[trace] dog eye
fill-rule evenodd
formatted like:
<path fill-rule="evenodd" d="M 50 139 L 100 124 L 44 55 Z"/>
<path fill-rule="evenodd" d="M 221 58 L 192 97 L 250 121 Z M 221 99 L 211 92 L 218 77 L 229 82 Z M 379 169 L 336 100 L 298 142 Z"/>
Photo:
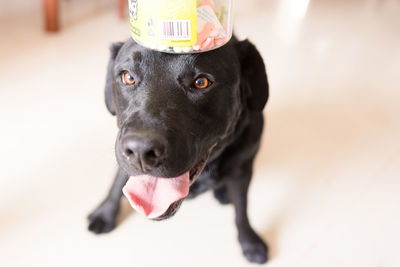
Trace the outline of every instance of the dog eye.
<path fill-rule="evenodd" d="M 194 82 L 194 87 L 198 89 L 204 89 L 208 87 L 211 83 L 208 79 L 209 78 L 204 77 L 201 77 L 197 78 Z"/>
<path fill-rule="evenodd" d="M 124 84 L 129 85 L 133 85 L 135 82 L 134 77 L 127 71 L 126 71 L 122 73 L 121 77 Z"/>

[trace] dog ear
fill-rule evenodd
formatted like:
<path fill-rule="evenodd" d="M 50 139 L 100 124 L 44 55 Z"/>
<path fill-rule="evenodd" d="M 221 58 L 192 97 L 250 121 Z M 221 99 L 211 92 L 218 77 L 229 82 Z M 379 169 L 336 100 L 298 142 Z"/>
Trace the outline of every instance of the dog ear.
<path fill-rule="evenodd" d="M 106 106 L 109 111 L 112 115 L 116 115 L 115 109 L 113 105 L 112 97 L 113 77 L 113 71 L 115 58 L 117 57 L 119 51 L 124 43 L 122 42 L 116 42 L 118 43 L 113 43 L 110 48 L 111 55 L 109 60 L 106 77 L 105 94 L 105 100 Z"/>
<path fill-rule="evenodd" d="M 248 106 L 252 110 L 261 112 L 263 109 L 268 99 L 269 93 L 269 87 L 264 63 L 262 58 L 260 54 L 254 45 L 247 40 L 246 40 L 236 43 L 240 61 L 241 67 L 241 86 L 244 91 Z"/>

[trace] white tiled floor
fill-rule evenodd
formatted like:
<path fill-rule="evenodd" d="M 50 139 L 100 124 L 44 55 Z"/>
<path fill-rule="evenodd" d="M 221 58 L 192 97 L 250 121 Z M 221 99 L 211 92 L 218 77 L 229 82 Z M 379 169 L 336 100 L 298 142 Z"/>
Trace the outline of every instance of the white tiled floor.
<path fill-rule="evenodd" d="M 270 243 L 270 267 L 295 266 L 400 267 L 400 1 L 310 1 L 305 0 L 259 1 L 240 2 L 236 12 L 236 32 L 241 37 L 249 37 L 259 48 L 267 63 L 272 95 L 266 113 L 268 125 L 257 161 L 250 196 L 250 217 L 255 228 Z M 19 19 L 1 19 L 0 70 L 0 266 L 142 266 L 247 266 L 236 240 L 232 208 L 219 206 L 209 194 L 185 203 L 177 215 L 167 222 L 153 223 L 131 213 L 125 202 L 121 219 L 125 218 L 116 230 L 108 235 L 95 236 L 86 231 L 86 215 L 105 195 L 115 170 L 113 147 L 116 130 L 114 119 L 107 112 L 103 103 L 103 86 L 109 43 L 128 38 L 127 23 L 116 18 L 114 9 L 66 25 L 58 36 L 41 33 L 39 17 L 34 15 Z"/>

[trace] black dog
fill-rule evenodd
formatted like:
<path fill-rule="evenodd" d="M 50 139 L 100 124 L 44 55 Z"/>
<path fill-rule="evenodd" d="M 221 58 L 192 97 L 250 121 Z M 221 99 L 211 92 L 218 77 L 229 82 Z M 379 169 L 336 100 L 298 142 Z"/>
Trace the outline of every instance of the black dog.
<path fill-rule="evenodd" d="M 89 230 L 98 233 L 109 232 L 114 228 L 123 188 L 131 202 L 150 218 L 159 220 L 168 218 L 176 212 L 184 198 L 191 198 L 212 188 L 216 197 L 222 204 L 233 203 L 235 209 L 238 238 L 245 256 L 250 262 L 264 263 L 267 259 L 267 246 L 251 227 L 247 215 L 247 193 L 252 174 L 253 161 L 259 148 L 263 125 L 262 111 L 268 99 L 268 84 L 263 61 L 255 47 L 248 40 L 239 42 L 235 37 L 230 42 L 222 47 L 205 53 L 172 55 L 143 48 L 130 39 L 124 43 L 117 43 L 112 46 L 106 82 L 105 96 L 108 110 L 117 117 L 118 126 L 120 130 L 116 142 L 116 156 L 120 167 L 113 185 L 106 199 L 89 216 Z"/>

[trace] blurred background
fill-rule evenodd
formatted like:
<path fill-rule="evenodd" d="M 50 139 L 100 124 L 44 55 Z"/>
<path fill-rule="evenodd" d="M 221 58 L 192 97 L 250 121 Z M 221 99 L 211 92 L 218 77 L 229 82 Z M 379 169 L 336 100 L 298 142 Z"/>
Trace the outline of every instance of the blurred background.
<path fill-rule="evenodd" d="M 268 0 L 235 1 L 235 32 L 241 39 L 248 38 L 257 46 L 265 60 L 269 77 L 271 95 L 265 114 L 267 123 L 249 194 L 249 217 L 254 227 L 270 246 L 270 261 L 267 266 L 331 266 L 400 267 L 400 0 Z M 102 96 L 110 43 L 129 39 L 127 10 L 119 7 L 118 0 L 58 0 L 58 18 L 45 11 L 43 4 L 50 1 L 0 0 L 0 266 L 117 266 L 250 266 L 242 256 L 236 237 L 232 206 L 219 206 L 209 193 L 184 203 L 175 217 L 165 222 L 151 222 L 133 213 L 125 200 L 117 229 L 109 234 L 96 236 L 87 231 L 86 215 L 102 200 L 111 184 L 116 168 L 114 145 L 117 130 L 115 119 L 106 110 Z"/>

